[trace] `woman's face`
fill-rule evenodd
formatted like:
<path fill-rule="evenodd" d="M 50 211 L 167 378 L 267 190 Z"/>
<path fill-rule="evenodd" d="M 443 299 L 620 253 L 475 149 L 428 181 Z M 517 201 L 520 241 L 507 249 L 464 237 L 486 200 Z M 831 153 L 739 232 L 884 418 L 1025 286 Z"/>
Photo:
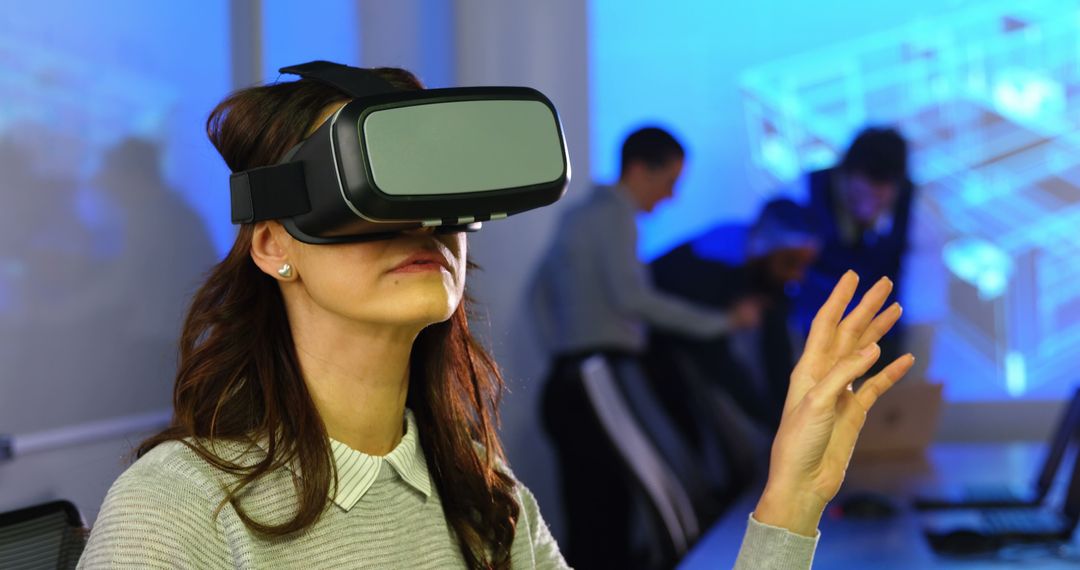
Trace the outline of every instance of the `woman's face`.
<path fill-rule="evenodd" d="M 295 240 L 277 223 L 270 229 L 277 244 L 284 249 L 283 253 L 297 277 L 283 286 L 299 285 L 299 289 L 285 292 L 287 298 L 298 292 L 312 301 L 303 305 L 313 306 L 357 322 L 392 326 L 421 327 L 448 320 L 460 303 L 464 294 L 466 262 L 466 241 L 464 233 L 436 234 L 430 229 L 405 232 L 394 238 L 369 242 L 329 245 L 312 245 Z M 342 101 L 325 107 L 308 132 L 308 137 L 346 102 Z"/>
<path fill-rule="evenodd" d="M 330 245 L 313 245 L 296 241 L 279 226 L 274 231 L 280 243 L 284 242 L 287 257 L 297 277 L 289 285 L 297 285 L 314 306 L 353 321 L 371 324 L 420 328 L 449 319 L 463 298 L 466 266 L 466 241 L 464 233 L 434 235 L 429 229 L 406 232 L 394 238 L 370 242 Z"/>

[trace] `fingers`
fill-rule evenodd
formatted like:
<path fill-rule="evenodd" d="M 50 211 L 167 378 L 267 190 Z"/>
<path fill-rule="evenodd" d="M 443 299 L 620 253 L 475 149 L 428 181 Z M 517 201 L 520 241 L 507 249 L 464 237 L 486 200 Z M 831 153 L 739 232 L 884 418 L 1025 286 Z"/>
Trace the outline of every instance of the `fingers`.
<path fill-rule="evenodd" d="M 899 381 L 915 362 L 913 355 L 907 354 L 894 361 L 881 372 L 865 382 L 852 397 L 841 398 L 838 414 L 840 427 L 834 431 L 833 439 L 830 443 L 830 449 L 836 453 L 834 460 L 846 462 L 853 448 L 870 409 L 879 397 Z"/>
<path fill-rule="evenodd" d="M 883 277 L 868 291 L 863 296 L 855 308 L 840 322 L 832 349 L 834 356 L 844 356 L 853 348 L 863 344 L 856 344 L 864 334 L 870 324 L 886 301 L 893 288 L 893 284 L 887 277 Z"/>
<path fill-rule="evenodd" d="M 828 398 L 836 398 L 842 390 L 847 390 L 849 385 L 864 374 L 874 365 L 881 354 L 881 348 L 875 343 L 857 352 L 853 352 L 840 359 L 828 374 L 811 392 L 821 392 L 821 394 L 815 394 L 815 397 Z"/>
<path fill-rule="evenodd" d="M 840 398 L 838 409 L 838 420 L 826 453 L 827 459 L 842 469 L 846 469 L 859 435 L 866 419 L 867 414 L 853 397 Z"/>
<path fill-rule="evenodd" d="M 828 354 L 835 332 L 836 326 L 854 295 L 859 279 L 856 273 L 849 270 L 841 278 L 813 320 L 807 340 L 803 358 L 811 366 L 822 363 L 828 358 Z"/>
<path fill-rule="evenodd" d="M 862 347 L 877 342 L 894 326 L 901 316 L 903 312 L 902 308 L 898 303 L 894 303 L 877 315 L 863 333 L 861 337 L 855 345 L 855 347 Z"/>
<path fill-rule="evenodd" d="M 860 351 L 852 354 L 838 362 L 827 378 L 805 396 L 812 399 L 811 403 L 830 407 L 837 406 L 838 422 L 828 448 L 839 454 L 834 459 L 846 463 L 870 408 L 879 397 L 901 379 L 914 363 L 914 357 L 908 354 L 897 359 L 879 373 L 864 383 L 854 395 L 848 392 L 851 382 L 866 372 L 880 356 L 880 349 L 875 343 Z"/>
<path fill-rule="evenodd" d="M 914 355 L 907 354 L 898 358 L 883 370 L 864 383 L 854 395 L 864 410 L 869 410 L 881 395 L 885 393 L 909 371 L 915 362 Z"/>

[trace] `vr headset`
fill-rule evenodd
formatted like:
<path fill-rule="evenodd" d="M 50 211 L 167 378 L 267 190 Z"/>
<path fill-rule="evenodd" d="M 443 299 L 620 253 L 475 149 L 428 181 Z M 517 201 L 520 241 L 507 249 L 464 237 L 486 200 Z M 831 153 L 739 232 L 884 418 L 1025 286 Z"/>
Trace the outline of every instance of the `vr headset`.
<path fill-rule="evenodd" d="M 409 229 L 433 227 L 440 232 L 477 231 L 484 221 L 495 220 L 555 202 L 564 194 L 570 177 L 570 165 L 559 118 L 551 101 L 538 91 L 521 87 L 480 87 L 401 91 L 371 71 L 320 60 L 279 69 L 283 72 L 331 85 L 353 98 L 320 126 L 312 135 L 289 151 L 279 164 L 233 173 L 230 178 L 232 223 L 248 223 L 277 218 L 295 239 L 312 244 L 344 243 L 386 238 Z"/>

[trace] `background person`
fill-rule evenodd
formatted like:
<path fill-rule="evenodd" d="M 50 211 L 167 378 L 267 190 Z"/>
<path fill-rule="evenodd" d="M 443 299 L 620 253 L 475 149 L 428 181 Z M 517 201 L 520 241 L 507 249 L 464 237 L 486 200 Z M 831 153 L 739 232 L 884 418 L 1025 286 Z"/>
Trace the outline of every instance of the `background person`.
<path fill-rule="evenodd" d="M 766 203 L 751 226 L 724 224 L 673 249 L 649 265 L 657 289 L 714 310 L 727 310 L 744 300 L 755 300 L 763 309 L 759 325 L 728 335 L 707 339 L 697 339 L 672 332 L 654 331 L 650 352 L 662 354 L 675 350 L 693 361 L 694 368 L 707 376 L 708 381 L 728 394 L 743 411 L 771 433 L 778 426 L 788 385 L 788 379 L 804 338 L 793 329 L 791 292 L 798 290 L 821 250 L 817 227 L 808 209 L 786 198 L 777 198 Z M 672 394 L 667 399 L 670 405 L 675 405 L 688 394 Z M 673 417 L 686 417 L 686 413 L 675 413 Z"/>
<path fill-rule="evenodd" d="M 833 284 L 846 271 L 853 270 L 869 282 L 885 277 L 897 284 L 893 297 L 901 299 L 906 257 L 910 248 L 910 231 L 915 188 L 908 174 L 908 143 L 896 129 L 885 127 L 870 127 L 863 130 L 854 138 L 839 164 L 831 168 L 806 174 L 803 182 L 810 207 L 821 226 L 822 252 L 811 268 L 795 302 L 796 315 L 804 331 L 809 329 L 811 319 L 829 293 Z M 900 355 L 904 346 L 904 328 L 902 324 L 882 342 L 886 357 Z"/>
<path fill-rule="evenodd" d="M 539 320 L 551 362 L 542 400 L 544 426 L 559 455 L 559 477 L 568 534 L 566 551 L 570 563 L 582 569 L 630 565 L 631 487 L 624 479 L 619 460 L 590 409 L 578 373 L 581 362 L 594 354 L 635 357 L 644 353 L 649 328 L 675 331 L 699 339 L 712 338 L 755 324 L 760 316 L 756 302 L 748 301 L 720 310 L 693 303 L 658 290 L 651 283 L 646 266 L 637 258 L 637 213 L 650 212 L 661 202 L 671 197 L 684 167 L 685 149 L 671 133 L 656 127 L 645 127 L 632 132 L 622 144 L 620 177 L 615 185 L 596 185 L 588 196 L 567 210 L 556 228 L 554 240 L 541 260 L 530 294 L 534 314 Z"/>

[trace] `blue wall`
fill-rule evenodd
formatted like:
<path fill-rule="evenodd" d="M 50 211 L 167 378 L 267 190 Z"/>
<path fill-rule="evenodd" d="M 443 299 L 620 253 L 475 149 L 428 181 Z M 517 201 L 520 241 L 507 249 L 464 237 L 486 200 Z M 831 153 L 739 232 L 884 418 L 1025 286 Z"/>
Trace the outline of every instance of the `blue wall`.
<path fill-rule="evenodd" d="M 360 17 L 357 13 L 356 2 L 351 0 L 321 0 L 314 4 L 310 2 L 263 2 L 262 14 L 263 22 L 263 81 L 274 81 L 278 76 L 278 69 L 285 66 L 318 59 L 359 66 L 361 54 L 359 42 Z M 287 81 L 295 80 L 295 76 L 286 76 L 281 79 Z"/>

